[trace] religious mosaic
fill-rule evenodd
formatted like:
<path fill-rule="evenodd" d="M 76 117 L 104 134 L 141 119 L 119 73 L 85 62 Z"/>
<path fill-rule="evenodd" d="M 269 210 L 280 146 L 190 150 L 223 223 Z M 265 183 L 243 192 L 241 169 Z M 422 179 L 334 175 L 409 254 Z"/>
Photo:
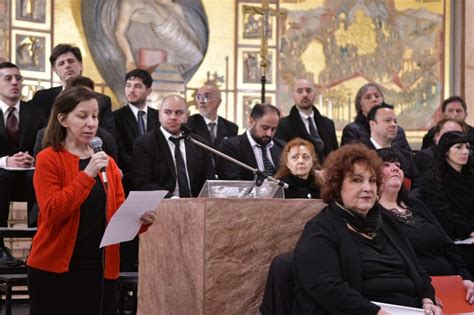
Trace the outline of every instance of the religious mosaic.
<path fill-rule="evenodd" d="M 317 105 L 323 113 L 333 119 L 339 130 L 355 117 L 354 102 L 355 93 L 362 84 L 370 80 L 381 85 L 387 102 L 394 105 L 401 125 L 408 129 L 424 129 L 429 122 L 431 116 L 443 97 L 445 45 L 445 16 L 422 7 L 398 9 L 397 1 L 371 0 L 331 0 L 313 8 L 301 10 L 288 10 L 280 43 L 280 52 L 279 75 L 282 79 L 279 89 L 279 99 L 282 107 L 291 107 L 292 101 L 288 92 L 295 78 L 307 77 L 314 80 L 321 94 Z M 436 1 L 443 12 L 445 1 Z"/>

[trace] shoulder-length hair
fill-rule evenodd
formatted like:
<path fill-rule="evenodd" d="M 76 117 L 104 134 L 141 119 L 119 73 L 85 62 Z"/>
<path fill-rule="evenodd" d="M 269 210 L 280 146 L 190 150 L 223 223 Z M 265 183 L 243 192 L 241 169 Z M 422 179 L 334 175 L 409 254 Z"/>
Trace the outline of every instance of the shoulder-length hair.
<path fill-rule="evenodd" d="M 347 144 L 336 150 L 331 152 L 326 159 L 323 166 L 324 178 L 322 187 L 321 188 L 321 196 L 324 202 L 328 203 L 332 201 L 342 202 L 341 195 L 341 191 L 344 178 L 354 172 L 354 165 L 357 163 L 361 163 L 365 165 L 369 171 L 373 172 L 376 177 L 377 193 L 379 193 L 381 186 L 383 176 L 382 161 L 374 150 L 372 150 L 361 144 Z"/>
<path fill-rule="evenodd" d="M 288 159 L 288 155 L 290 151 L 293 147 L 305 146 L 311 153 L 312 158 L 313 162 L 313 165 L 309 173 L 309 176 L 315 184 L 318 184 L 316 173 L 320 166 L 318 157 L 315 151 L 314 145 L 310 142 L 301 138 L 297 137 L 288 142 L 283 149 L 282 154 L 281 152 L 280 159 L 279 168 L 277 172 L 274 177 L 278 179 L 285 177 L 291 174 L 290 170 L 287 166 Z"/>
<path fill-rule="evenodd" d="M 59 94 L 54 103 L 51 115 L 50 116 L 43 140 L 43 147 L 45 148 L 50 146 L 55 150 L 60 150 L 66 137 L 67 133 L 66 128 L 62 126 L 57 115 L 62 114 L 66 115 L 73 111 L 79 103 L 92 99 L 97 100 L 97 94 L 89 89 L 84 87 L 72 87 L 66 89 Z"/>

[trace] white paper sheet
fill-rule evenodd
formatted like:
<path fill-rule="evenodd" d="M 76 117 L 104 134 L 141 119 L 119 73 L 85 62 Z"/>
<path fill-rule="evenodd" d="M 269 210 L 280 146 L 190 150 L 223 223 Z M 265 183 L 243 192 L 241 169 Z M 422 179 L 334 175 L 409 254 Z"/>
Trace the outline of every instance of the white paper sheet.
<path fill-rule="evenodd" d="M 161 201 L 169 191 L 131 191 L 128 197 L 110 220 L 107 226 L 100 244 L 100 248 L 110 245 L 132 240 L 138 233 L 141 226 L 140 218 L 145 212 L 155 210 Z"/>
<path fill-rule="evenodd" d="M 379 305 L 385 311 L 391 315 L 408 315 L 425 314 L 424 309 L 418 308 L 409 307 L 398 305 L 384 303 L 376 302 L 372 301 L 372 303 Z"/>
<path fill-rule="evenodd" d="M 453 242 L 456 244 L 474 244 L 474 239 L 473 237 L 469 237 L 469 238 L 461 240 L 457 240 Z"/>

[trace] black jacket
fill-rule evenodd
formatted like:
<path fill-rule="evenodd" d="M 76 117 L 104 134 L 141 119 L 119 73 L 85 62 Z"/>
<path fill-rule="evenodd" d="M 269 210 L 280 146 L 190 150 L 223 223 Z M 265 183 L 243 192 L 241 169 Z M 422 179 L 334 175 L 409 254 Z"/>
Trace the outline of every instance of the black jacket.
<path fill-rule="evenodd" d="M 421 148 L 422 150 L 428 148 L 432 145 L 434 144 L 434 131 L 435 127 L 431 127 L 433 128 L 430 128 L 423 138 L 422 142 L 422 146 Z M 471 145 L 474 144 L 474 129 L 472 126 L 468 125 L 468 135 L 471 141 Z"/>
<path fill-rule="evenodd" d="M 131 166 L 134 140 L 139 136 L 137 119 L 128 105 L 124 105 L 124 106 L 114 111 L 113 115 L 115 122 L 117 139 L 118 155 L 118 165 L 124 174 L 128 173 Z M 150 131 L 160 126 L 158 114 L 159 115 L 158 111 L 148 106 L 146 129 Z"/>
<path fill-rule="evenodd" d="M 297 137 L 302 138 L 311 142 L 317 147 L 314 141 L 308 132 L 295 104 L 291 109 L 289 115 L 280 119 L 277 131 L 275 137 L 284 141 L 287 142 Z M 320 136 L 324 144 L 324 157 L 318 157 L 320 161 L 323 161 L 330 152 L 338 148 L 338 144 L 336 135 L 334 122 L 330 119 L 321 115 L 315 106 L 313 106 L 314 120 Z"/>
<path fill-rule="evenodd" d="M 237 136 L 239 127 L 238 125 L 230 121 L 219 116 L 218 121 L 215 142 L 213 146 L 214 148 L 218 148 L 224 139 L 230 137 Z M 201 114 L 196 114 L 188 117 L 187 125 L 197 134 L 203 138 L 207 140 L 208 143 L 211 143 L 210 133 L 205 121 Z"/>
<path fill-rule="evenodd" d="M 9 143 L 6 131 L 5 120 L 0 109 L 0 157 L 8 155 L 10 156 L 21 151 L 23 152 L 28 151 L 29 154 L 33 156 L 35 142 L 36 140 L 37 132 L 46 125 L 46 120 L 42 112 L 39 108 L 24 102 L 20 102 L 19 122 L 20 134 L 18 146 L 14 146 Z"/>
<path fill-rule="evenodd" d="M 165 190 L 169 191 L 167 197 L 171 197 L 176 187 L 176 167 L 168 144 L 160 128 L 155 129 L 137 138 L 134 145 L 132 160 L 133 167 L 129 170 L 130 178 L 132 182 L 132 188 L 135 190 Z M 203 185 L 207 179 L 215 179 L 215 172 L 210 153 L 198 146 L 188 140 L 185 140 L 186 154 L 186 163 L 192 197 L 197 197 Z M 204 140 L 197 135 L 193 135 L 193 138 Z"/>
<path fill-rule="evenodd" d="M 361 295 L 363 283 L 361 261 L 357 245 L 343 218 L 332 209 L 333 204 L 324 209 L 312 219 L 306 223 L 304 230 L 296 246 L 294 259 L 292 268 L 295 281 L 295 293 L 296 299 L 292 314 L 377 314 L 380 308 Z M 415 286 L 418 293 L 418 299 L 421 305 L 422 298 L 431 298 L 434 302 L 434 290 L 430 283 L 430 279 L 420 265 L 410 244 L 403 235 L 394 221 L 388 217 L 382 214 L 383 220 L 382 230 L 406 263 L 409 275 Z"/>
<path fill-rule="evenodd" d="M 435 144 L 434 144 L 429 147 L 420 151 L 416 152 L 413 158 L 416 167 L 420 175 L 420 177 L 422 177 L 430 171 L 432 167 L 433 161 L 435 161 L 437 157 L 437 149 Z"/>
<path fill-rule="evenodd" d="M 60 86 L 47 89 L 39 90 L 35 93 L 33 97 L 29 102 L 38 108 L 42 109 L 45 117 L 48 119 L 52 110 L 53 105 L 56 99 L 59 94 L 64 88 Z M 99 115 L 99 126 L 107 130 L 113 135 L 115 135 L 115 126 L 111 110 L 112 106 L 110 97 L 100 93 L 95 93 L 98 95 Z"/>
<path fill-rule="evenodd" d="M 220 151 L 254 168 L 258 168 L 256 157 L 245 132 L 244 134 L 226 139 L 221 143 Z M 222 158 L 218 158 L 216 161 L 216 172 L 219 178 L 225 180 L 253 180 L 254 176 L 252 172 Z M 280 155 L 286 142 L 273 138 L 274 145 L 270 150 L 272 161 L 273 161 L 275 170 L 278 170 Z"/>
<path fill-rule="evenodd" d="M 343 130 L 341 141 L 341 145 L 352 143 L 357 143 L 359 142 L 369 146 L 370 142 L 370 126 L 367 118 L 361 113 L 359 113 L 353 122 L 345 126 Z M 397 134 L 393 142 L 395 144 L 399 147 L 407 151 L 411 151 L 411 147 L 410 147 L 406 138 L 405 133 L 402 127 L 398 126 L 397 130 Z"/>

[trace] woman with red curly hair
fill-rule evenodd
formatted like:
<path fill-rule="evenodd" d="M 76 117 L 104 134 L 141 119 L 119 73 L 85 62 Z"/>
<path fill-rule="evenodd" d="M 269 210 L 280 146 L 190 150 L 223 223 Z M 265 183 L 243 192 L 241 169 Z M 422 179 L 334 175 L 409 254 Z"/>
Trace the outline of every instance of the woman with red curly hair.
<path fill-rule="evenodd" d="M 321 193 L 322 199 L 329 205 L 307 223 L 294 251 L 293 271 L 295 286 L 295 301 L 293 307 L 293 314 L 371 314 L 384 315 L 389 313 L 372 301 L 422 308 L 428 314 L 441 314 L 440 308 L 435 305 L 434 290 L 426 273 L 420 266 L 411 246 L 402 234 L 394 221 L 383 215 L 377 202 L 378 193 L 382 179 L 382 162 L 375 152 L 359 144 L 350 144 L 332 152 L 327 158 L 324 165 L 324 182 Z"/>

